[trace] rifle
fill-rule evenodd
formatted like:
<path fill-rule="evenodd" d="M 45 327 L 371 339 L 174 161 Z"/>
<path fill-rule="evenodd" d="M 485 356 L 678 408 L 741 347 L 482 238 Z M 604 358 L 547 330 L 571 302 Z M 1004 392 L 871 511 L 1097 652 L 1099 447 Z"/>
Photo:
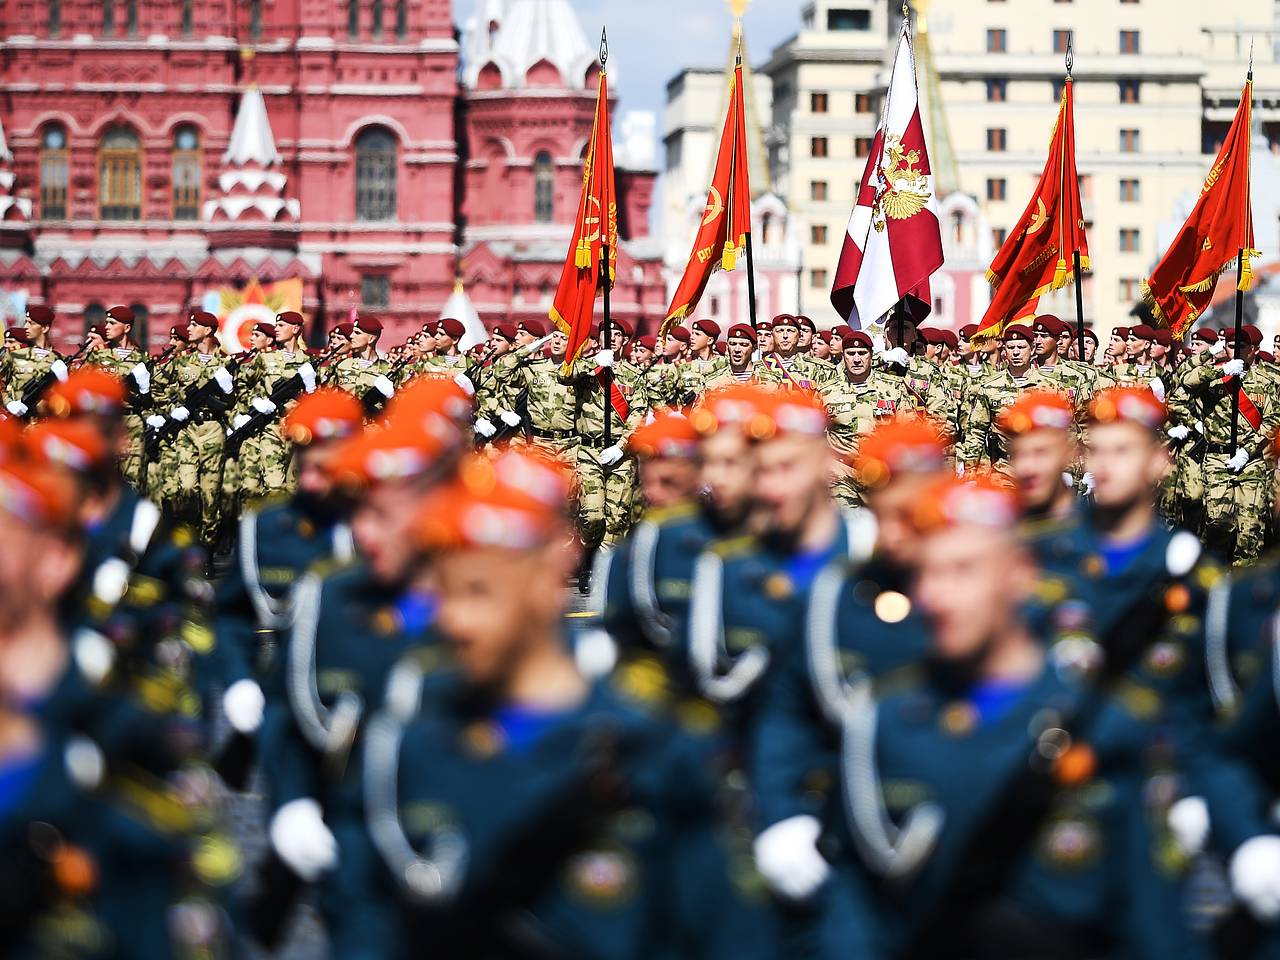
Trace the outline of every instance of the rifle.
<path fill-rule="evenodd" d="M 389 397 L 375 386 L 367 389 L 359 398 L 367 416 L 371 417 L 379 413 Z M 406 356 L 392 366 L 388 373 L 384 375 L 393 385 L 393 393 L 395 380 L 399 375 L 413 360 L 413 356 Z"/>
<path fill-rule="evenodd" d="M 224 390 L 216 376 L 211 376 L 208 380 L 189 389 L 180 405 L 189 411 L 188 419 L 176 420 L 166 416 L 163 426 L 149 428 L 144 441 L 144 459 L 148 461 L 153 460 L 159 455 L 162 442 L 174 436 L 191 421 L 191 417 L 207 408 L 224 413 L 231 406 L 227 401 L 233 390 Z M 218 369 L 226 371 L 224 366 Z"/>
<path fill-rule="evenodd" d="M 27 409 L 22 418 L 28 420 L 35 416 L 36 409 L 44 393 L 57 381 L 66 378 L 66 368 L 77 361 L 87 351 L 87 342 L 71 358 L 64 360 L 59 356 L 47 371 L 29 381 L 23 391 L 20 401 Z M 60 377 L 54 368 L 57 364 L 62 364 L 63 372 Z"/>
<path fill-rule="evenodd" d="M 249 415 L 249 419 L 239 427 L 231 429 L 227 434 L 224 448 L 228 457 L 235 457 L 246 440 L 260 432 L 278 419 L 280 408 L 297 397 L 308 386 L 301 375 L 296 370 L 292 377 L 284 378 L 277 382 L 268 399 L 278 409 L 268 414 L 256 409 Z M 324 364 L 333 351 L 329 350 L 312 365 L 313 375 L 315 368 Z"/>

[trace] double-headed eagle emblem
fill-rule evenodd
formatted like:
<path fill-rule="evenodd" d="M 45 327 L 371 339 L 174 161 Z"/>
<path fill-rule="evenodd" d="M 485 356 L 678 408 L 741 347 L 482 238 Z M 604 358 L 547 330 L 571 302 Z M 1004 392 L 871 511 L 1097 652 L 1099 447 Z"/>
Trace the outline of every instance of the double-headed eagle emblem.
<path fill-rule="evenodd" d="M 928 179 L 925 173 L 915 168 L 921 157 L 918 150 L 905 151 L 899 135 L 889 134 L 885 142 L 885 153 L 888 162 L 878 169 L 878 188 L 872 204 L 873 227 L 880 233 L 886 229 L 886 218 L 905 220 L 916 215 L 924 208 L 931 196 Z"/>

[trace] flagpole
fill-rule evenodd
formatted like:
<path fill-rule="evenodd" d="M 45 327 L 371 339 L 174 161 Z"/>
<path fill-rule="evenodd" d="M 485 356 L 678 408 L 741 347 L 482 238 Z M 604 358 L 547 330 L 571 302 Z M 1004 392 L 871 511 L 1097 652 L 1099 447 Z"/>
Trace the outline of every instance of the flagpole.
<path fill-rule="evenodd" d="M 1238 249 L 1237 266 L 1237 277 L 1235 305 L 1234 342 L 1233 359 L 1239 359 L 1241 353 L 1240 344 L 1243 322 L 1243 281 L 1244 261 L 1246 252 L 1243 246 Z M 1250 163 L 1251 157 L 1251 111 L 1253 68 L 1253 50 L 1251 41 L 1249 65 L 1246 86 L 1249 99 L 1247 123 L 1245 127 L 1246 145 L 1246 204 L 1251 203 Z M 1239 396 L 1242 388 L 1242 376 L 1233 377 L 1231 393 L 1232 405 L 1230 454 L 1235 455 L 1238 441 Z M 1252 244 L 1253 238 L 1249 237 L 1248 241 Z"/>
<path fill-rule="evenodd" d="M 1085 330 L 1083 314 L 1082 267 L 1078 244 L 1073 241 L 1073 276 L 1077 317 L 1077 338 L 1078 362 L 1085 363 Z M 1073 45 L 1074 41 L 1074 30 L 1068 33 L 1067 47 L 1065 57 L 1066 79 L 1068 83 L 1072 82 L 1072 74 L 1074 59 Z M 1066 183 L 1061 183 L 1059 189 L 1061 194 L 1065 191 Z M 1075 187 L 1078 191 L 1078 177 Z M 1074 151 L 1074 138 L 1072 146 Z"/>
<path fill-rule="evenodd" d="M 608 209 L 601 209 L 601 236 L 604 241 L 601 246 L 601 282 L 603 289 L 603 317 L 601 331 L 601 349 L 612 351 L 612 328 L 610 306 L 610 252 L 608 242 L 607 221 Z M 612 362 L 604 371 L 603 386 L 603 408 L 604 412 L 603 437 L 605 450 L 613 445 L 612 430 L 614 367 Z M 606 68 L 608 53 L 606 29 L 602 27 L 599 55 L 602 73 Z M 609 197 L 607 202 L 612 202 L 613 198 Z"/>
<path fill-rule="evenodd" d="M 747 269 L 747 280 L 749 304 L 749 321 L 754 333 L 757 329 L 757 313 L 754 268 L 752 234 L 749 220 L 749 228 L 745 232 L 745 246 Z M 743 36 L 741 20 L 738 20 L 738 39 L 735 68 L 742 66 L 742 40 Z M 735 171 L 735 177 L 739 175 L 746 175 L 746 171 Z M 745 129 L 739 131 L 738 135 L 745 136 Z M 745 91 L 739 92 L 745 97 Z M 732 103 L 729 109 L 734 109 Z M 736 193 L 736 182 L 734 186 Z"/>

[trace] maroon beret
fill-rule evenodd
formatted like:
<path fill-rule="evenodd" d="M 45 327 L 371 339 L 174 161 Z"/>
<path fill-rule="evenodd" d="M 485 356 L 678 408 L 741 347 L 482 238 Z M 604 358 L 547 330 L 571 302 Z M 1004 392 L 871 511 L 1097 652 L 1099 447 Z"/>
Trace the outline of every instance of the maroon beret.
<path fill-rule="evenodd" d="M 369 315 L 357 316 L 355 322 L 355 328 L 367 334 L 377 337 L 383 332 L 383 325 L 375 316 Z"/>
<path fill-rule="evenodd" d="M 667 337 L 686 344 L 689 342 L 690 338 L 689 330 L 680 326 L 673 326 L 667 333 Z"/>
<path fill-rule="evenodd" d="M 742 323 L 731 325 L 727 334 L 727 339 L 742 338 L 755 342 L 756 332 L 749 324 Z"/>
<path fill-rule="evenodd" d="M 286 323 L 300 327 L 305 324 L 304 317 L 299 312 L 293 311 L 284 311 L 276 314 L 275 323 Z"/>
<path fill-rule="evenodd" d="M 958 338 L 954 331 L 944 329 L 938 331 L 940 342 L 953 350 L 958 348 Z"/>
<path fill-rule="evenodd" d="M 212 313 L 205 311 L 195 311 L 189 315 L 189 322 L 194 322 L 201 326 L 207 327 L 211 329 L 215 329 L 219 326 L 218 318 Z"/>
<path fill-rule="evenodd" d="M 1260 362 L 1269 363 L 1275 363 L 1275 356 L 1271 353 L 1267 351 L 1259 351 L 1256 355 L 1256 360 Z"/>
<path fill-rule="evenodd" d="M 104 340 L 107 338 L 105 324 L 100 323 L 92 326 L 89 332 L 94 335 L 95 335 Z"/>
<path fill-rule="evenodd" d="M 547 335 L 546 325 L 541 321 L 533 319 L 522 321 L 518 327 L 536 338 L 541 338 Z"/>
<path fill-rule="evenodd" d="M 652 335 L 644 335 L 635 340 L 634 345 L 643 347 L 651 352 L 656 351 L 656 337 Z"/>
<path fill-rule="evenodd" d="M 510 342 L 514 342 L 518 332 L 516 325 L 509 323 L 500 323 L 495 325 L 493 332 L 498 336 Z"/>
<path fill-rule="evenodd" d="M 1208 344 L 1214 344 L 1218 342 L 1220 336 L 1213 328 L 1205 327 L 1195 330 L 1191 335 L 1191 339 L 1197 339 Z"/>
<path fill-rule="evenodd" d="M 1036 316 L 1033 326 L 1037 331 L 1042 330 L 1049 335 L 1056 338 L 1064 331 L 1065 327 L 1063 323 L 1057 316 L 1050 314 Z"/>
<path fill-rule="evenodd" d="M 1112 336 L 1124 339 L 1128 338 L 1130 334 L 1130 327 L 1118 326 L 1112 329 Z"/>
<path fill-rule="evenodd" d="M 756 324 L 756 328 L 757 332 L 766 331 L 764 332 L 772 331 L 775 325 L 775 320 L 771 319 L 759 319 Z"/>
<path fill-rule="evenodd" d="M 1154 337 L 1154 329 L 1148 325 L 1144 324 L 1139 324 L 1129 328 L 1128 338 L 1132 339 L 1134 338 L 1148 341 L 1152 341 Z"/>
<path fill-rule="evenodd" d="M 438 321 L 432 320 L 428 320 L 423 324 L 421 329 L 423 333 L 434 337 L 437 333 L 439 324 Z"/>
<path fill-rule="evenodd" d="M 274 339 L 275 333 L 275 329 L 274 324 L 263 321 L 254 324 L 254 331 L 270 338 Z"/>
<path fill-rule="evenodd" d="M 1262 341 L 1262 334 L 1258 327 L 1251 324 L 1243 324 L 1240 330 L 1241 337 L 1254 346 L 1258 346 Z"/>
<path fill-rule="evenodd" d="M 692 323 L 692 329 L 699 331 L 714 340 L 720 336 L 721 330 L 720 326 L 715 321 L 707 319 L 701 319 Z"/>
<path fill-rule="evenodd" d="M 1003 342 L 1008 342 L 1014 340 L 1023 340 L 1030 343 L 1033 339 L 1033 332 L 1031 328 L 1023 324 L 1014 324 L 1006 327 L 1001 338 Z"/>
<path fill-rule="evenodd" d="M 922 327 L 917 329 L 917 333 L 920 339 L 926 344 L 932 345 L 940 342 L 938 335 L 939 331 L 934 328 L 928 328 Z"/>
<path fill-rule="evenodd" d="M 1093 341 L 1096 347 L 1099 343 L 1097 333 L 1091 327 L 1086 327 L 1083 333 L 1084 337 Z"/>
<path fill-rule="evenodd" d="M 456 341 L 461 339 L 465 333 L 465 327 L 461 321 L 451 318 L 443 318 L 439 321 L 438 332 Z"/>
<path fill-rule="evenodd" d="M 863 331 L 859 330 L 850 330 L 842 337 L 842 347 L 844 351 L 856 346 L 860 346 L 869 350 L 873 350 L 873 341 L 870 335 Z"/>
<path fill-rule="evenodd" d="M 10 328 L 5 331 L 5 339 L 14 341 L 20 344 L 25 345 L 29 343 L 29 338 L 25 330 L 18 328 Z"/>
<path fill-rule="evenodd" d="M 781 314 L 774 317 L 772 325 L 775 329 L 782 326 L 789 326 L 799 328 L 800 324 L 797 317 L 787 314 Z"/>
<path fill-rule="evenodd" d="M 798 315 L 795 319 L 799 327 L 806 328 L 812 332 L 816 333 L 816 323 L 810 318 L 803 315 Z"/>
<path fill-rule="evenodd" d="M 615 331 L 621 333 L 625 339 L 630 339 L 634 334 L 634 326 L 629 322 L 621 318 L 611 318 L 612 325 Z"/>
<path fill-rule="evenodd" d="M 28 305 L 26 312 L 26 319 L 33 321 L 45 327 L 51 327 L 54 321 L 54 313 L 49 307 L 42 305 Z"/>
<path fill-rule="evenodd" d="M 727 343 L 723 341 L 719 341 L 714 344 L 714 348 L 717 354 L 722 356 L 727 353 Z"/>
<path fill-rule="evenodd" d="M 1152 341 L 1166 347 L 1171 347 L 1173 342 L 1173 336 L 1171 330 L 1164 328 L 1157 328 L 1153 330 Z"/>
<path fill-rule="evenodd" d="M 970 323 L 961 327 L 959 332 L 961 336 L 967 339 L 971 339 L 974 334 L 979 330 L 979 325 L 975 323 Z"/>
<path fill-rule="evenodd" d="M 348 340 L 354 331 L 355 325 L 353 321 L 344 321 L 339 323 L 333 328 L 333 332 L 338 334 Z"/>
<path fill-rule="evenodd" d="M 135 321 L 135 316 L 133 312 L 130 308 L 121 305 L 111 307 L 106 313 L 106 318 L 122 323 L 132 325 Z"/>

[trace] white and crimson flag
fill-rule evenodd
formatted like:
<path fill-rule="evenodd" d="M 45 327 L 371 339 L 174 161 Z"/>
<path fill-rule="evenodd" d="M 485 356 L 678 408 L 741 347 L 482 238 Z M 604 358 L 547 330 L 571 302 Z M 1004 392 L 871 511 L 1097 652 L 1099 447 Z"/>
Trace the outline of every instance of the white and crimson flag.
<path fill-rule="evenodd" d="M 872 145 L 835 272 L 830 299 L 837 312 L 856 328 L 877 321 L 904 298 L 909 298 L 904 305 L 918 322 L 930 312 L 929 277 L 944 263 L 938 210 L 925 143 L 908 22 L 904 19 L 880 124 Z"/>

